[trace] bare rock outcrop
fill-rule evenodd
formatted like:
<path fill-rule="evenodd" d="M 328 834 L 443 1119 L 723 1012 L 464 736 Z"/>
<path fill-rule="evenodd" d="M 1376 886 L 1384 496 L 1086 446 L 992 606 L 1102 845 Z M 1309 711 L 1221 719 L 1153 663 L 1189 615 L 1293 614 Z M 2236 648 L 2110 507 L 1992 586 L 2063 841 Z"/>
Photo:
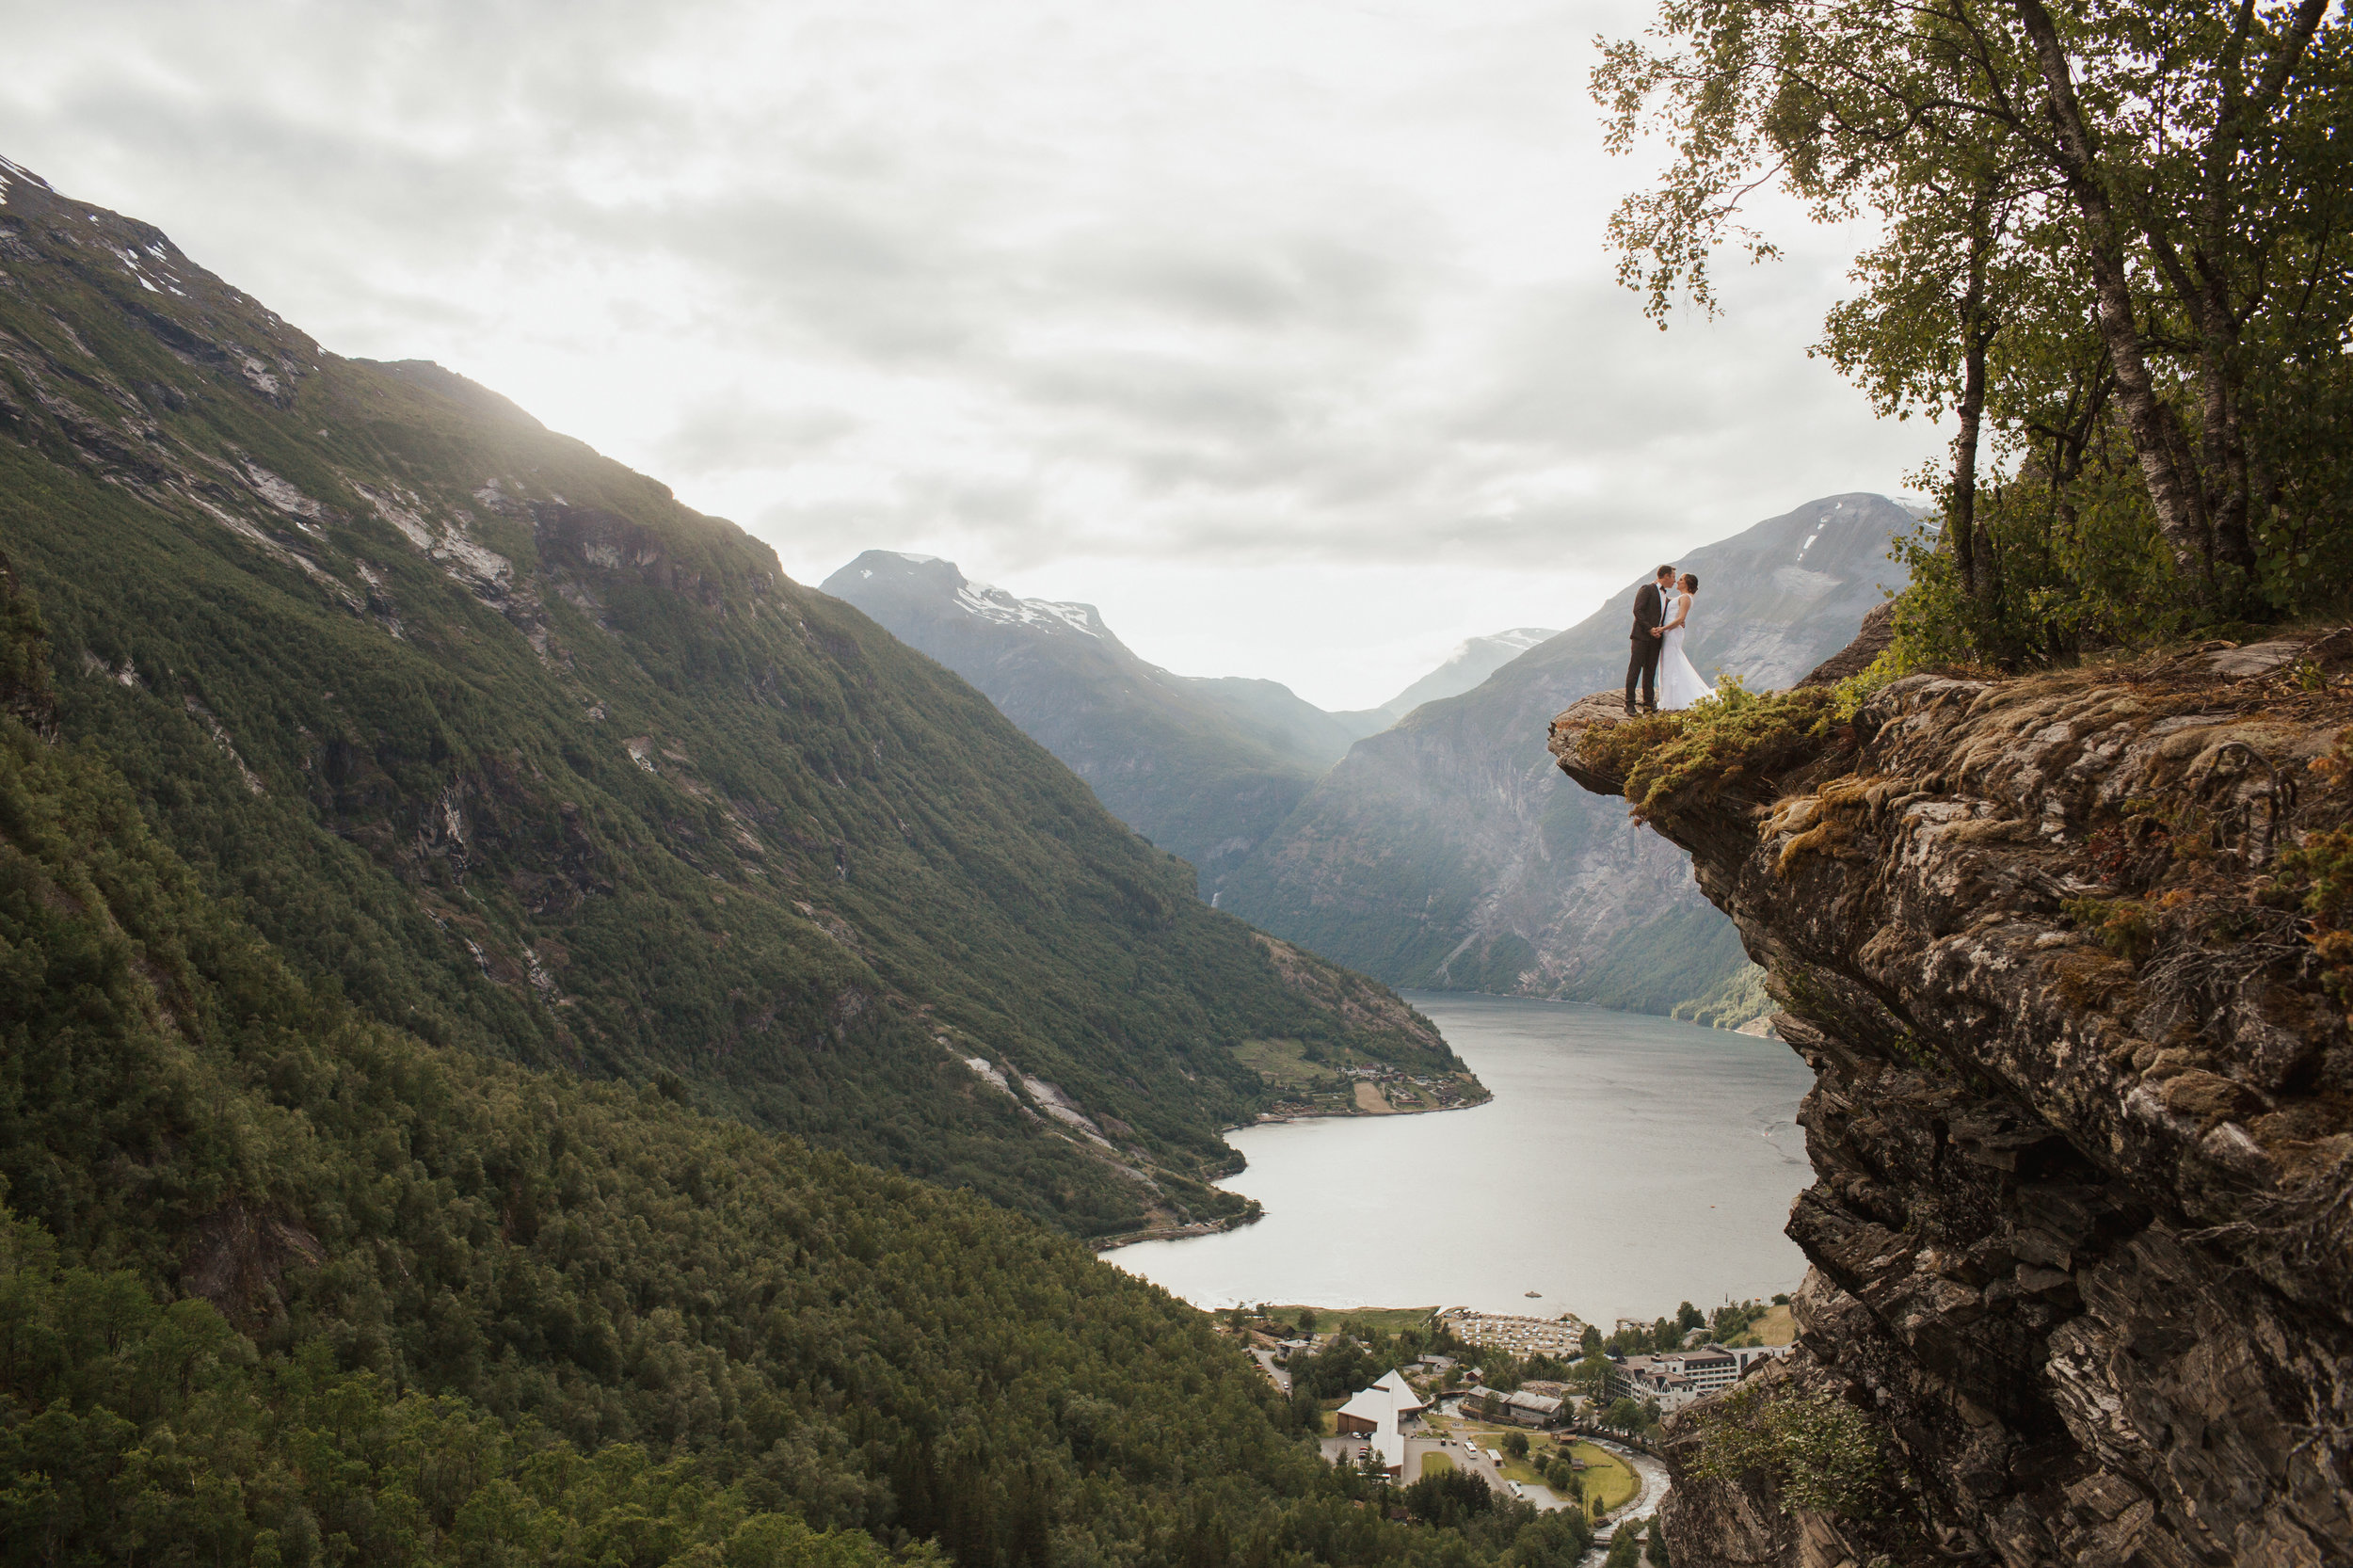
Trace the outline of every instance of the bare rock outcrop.
<path fill-rule="evenodd" d="M 1693 1407 L 1669 1433 L 1678 1482 L 1664 1526 L 1677 1565 L 1906 1562 L 2317 1565 L 2353 1560 L 2353 961 L 2308 895 L 2353 873 L 2353 758 L 2345 744 L 2353 700 L 2342 632 L 1996 682 L 1922 674 L 1895 681 L 1844 718 L 1827 688 L 1782 697 L 1788 725 L 1721 729 L 1706 746 L 1682 720 L 1624 724 L 1613 699 L 1583 701 L 1553 722 L 1550 745 L 1562 769 L 1592 791 L 1635 798 L 1650 825 L 1691 853 L 1701 888 L 1734 919 L 1784 1009 L 1777 1028 L 1818 1075 L 1801 1112 L 1817 1180 L 1796 1203 L 1788 1228 L 1814 1266 L 1796 1304 L 1801 1346 L 1771 1379 Z M 1708 1459 L 1712 1432 L 1809 1399 L 1830 1413 L 1731 1471 Z M 1837 1463 L 1839 1421 L 1858 1427 L 1879 1457 L 1849 1477 L 1869 1499 L 1841 1509 L 1805 1501 L 1794 1479 Z"/>

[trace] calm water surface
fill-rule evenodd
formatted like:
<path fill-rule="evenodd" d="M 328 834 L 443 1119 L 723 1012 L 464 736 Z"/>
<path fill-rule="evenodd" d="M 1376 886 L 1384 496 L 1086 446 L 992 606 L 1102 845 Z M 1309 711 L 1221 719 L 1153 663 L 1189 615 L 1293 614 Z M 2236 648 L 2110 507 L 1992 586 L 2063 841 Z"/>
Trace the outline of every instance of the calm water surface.
<path fill-rule="evenodd" d="M 1258 1126 L 1230 1135 L 1249 1167 L 1224 1186 L 1261 1200 L 1268 1217 L 1233 1233 L 1118 1248 L 1108 1259 L 1205 1308 L 1259 1301 L 1327 1306 L 1457 1304 L 1550 1317 L 1565 1309 L 1606 1326 L 1619 1315 L 1653 1319 L 1687 1299 L 1703 1305 L 1795 1288 L 1805 1264 L 1782 1231 L 1792 1198 L 1812 1179 L 1793 1114 L 1812 1075 L 1785 1045 L 1670 1020 L 1569 1004 L 1444 993 L 1409 993 L 1496 1096 L 1477 1110 Z"/>

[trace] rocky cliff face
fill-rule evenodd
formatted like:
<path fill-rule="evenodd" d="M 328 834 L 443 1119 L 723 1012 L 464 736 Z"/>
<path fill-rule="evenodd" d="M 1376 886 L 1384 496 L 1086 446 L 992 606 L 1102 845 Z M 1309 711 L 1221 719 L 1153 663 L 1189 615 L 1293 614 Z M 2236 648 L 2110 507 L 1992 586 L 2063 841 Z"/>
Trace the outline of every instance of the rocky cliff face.
<path fill-rule="evenodd" d="M 1788 1229 L 1811 1258 L 1797 1353 L 1761 1380 L 1691 1408 L 1670 1430 L 1678 1480 L 1665 1526 L 1677 1565 L 1902 1562 L 2316 1565 L 2353 1558 L 2353 1040 L 2347 1036 L 2347 939 L 2329 929 L 2353 881 L 2353 776 L 2345 744 L 2353 637 L 2339 633 L 2006 682 L 1913 676 L 1879 692 L 1845 724 L 1827 691 L 1788 697 L 1785 722 L 1722 729 L 1708 747 L 1659 720 L 1645 734 L 1591 698 L 1554 721 L 1551 750 L 1586 789 L 1640 800 L 1653 828 L 1691 852 L 1699 883 L 1769 973 L 1783 1032 L 1819 1075 L 1801 1113 L 1818 1179 L 1796 1203 Z"/>

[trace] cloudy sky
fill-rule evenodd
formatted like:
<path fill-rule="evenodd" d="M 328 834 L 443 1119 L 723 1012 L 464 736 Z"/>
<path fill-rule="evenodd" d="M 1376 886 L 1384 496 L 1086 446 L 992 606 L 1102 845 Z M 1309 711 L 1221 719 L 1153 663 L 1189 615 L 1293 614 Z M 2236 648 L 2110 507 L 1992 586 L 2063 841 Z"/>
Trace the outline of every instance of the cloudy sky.
<path fill-rule="evenodd" d="M 1631 0 L 86 0 L 10 9 L 0 150 L 70 194 L 157 222 L 193 256 L 344 354 L 437 359 L 770 540 L 793 576 L 813 583 L 869 546 L 937 553 L 1021 594 L 1093 600 L 1139 652 L 1186 673 L 1271 675 L 1330 708 L 1380 702 L 1475 632 L 1574 622 L 1643 566 L 1834 490 L 1897 490 L 1941 437 L 1921 424 L 1884 424 L 1806 351 L 1861 235 L 1777 220 L 1788 259 L 1732 277 L 1726 318 L 1657 332 L 1614 281 L 1602 230 L 1611 204 L 1654 166 L 1604 155 L 1585 86 L 1595 34 L 1638 31 L 1649 8 Z"/>

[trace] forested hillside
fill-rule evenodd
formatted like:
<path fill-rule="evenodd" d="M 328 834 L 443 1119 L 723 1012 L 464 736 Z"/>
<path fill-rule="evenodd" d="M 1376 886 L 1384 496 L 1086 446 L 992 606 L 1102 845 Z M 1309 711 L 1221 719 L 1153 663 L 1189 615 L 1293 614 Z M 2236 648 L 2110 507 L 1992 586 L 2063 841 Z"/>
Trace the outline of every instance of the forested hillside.
<path fill-rule="evenodd" d="M 947 1560 L 973 1568 L 1092 1563 L 1568 1563 L 1578 1544 L 1509 1503 L 1451 1530 L 1391 1522 L 1292 1436 L 1290 1410 L 1206 1318 L 1005 1209 L 680 1105 L 676 1080 L 630 1088 L 424 1043 L 308 982 L 152 830 L 142 802 L 96 744 L 60 740 L 39 612 L 0 565 L 0 1548 L 8 1563 L 824 1568 Z"/>
<path fill-rule="evenodd" d="M 1253 1114 L 1267 1088 L 1231 1051 L 1252 1037 L 1296 1037 L 1334 1055 L 1452 1067 L 1434 1031 L 1377 984 L 1290 953 L 1194 901 L 1190 868 L 1140 841 L 978 694 L 838 601 L 791 583 L 764 546 L 437 366 L 344 360 L 192 264 L 156 230 L 61 198 L 11 164 L 0 168 L 0 540 L 50 617 L 57 730 L 72 748 L 120 771 L 149 828 L 303 981 L 365 1020 L 496 1058 L 660 1083 L 674 1096 L 992 1198 L 1081 1237 L 1235 1212 L 1241 1202 L 1203 1184 L 1232 1160 L 1218 1130 Z"/>

